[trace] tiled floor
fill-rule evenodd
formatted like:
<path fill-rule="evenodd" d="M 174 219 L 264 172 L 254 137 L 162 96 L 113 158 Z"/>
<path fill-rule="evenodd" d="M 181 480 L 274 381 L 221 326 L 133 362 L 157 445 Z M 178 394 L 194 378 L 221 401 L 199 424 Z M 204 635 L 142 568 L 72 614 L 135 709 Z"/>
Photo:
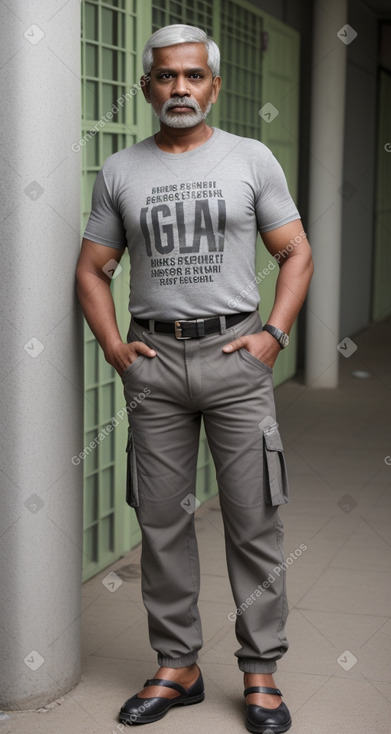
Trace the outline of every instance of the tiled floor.
<path fill-rule="evenodd" d="M 280 511 L 285 525 L 285 547 L 287 556 L 303 544 L 308 547 L 288 568 L 289 615 L 287 627 L 290 649 L 277 668 L 276 680 L 293 715 L 292 734 L 377 734 L 391 730 L 391 552 L 391 466 L 386 463 L 391 451 L 391 323 L 373 326 L 354 339 L 359 349 L 348 359 L 341 357 L 341 386 L 336 390 L 312 390 L 293 379 L 276 390 L 279 421 L 285 445 L 291 484 L 291 502 Z M 124 730 L 116 719 L 118 708 L 157 668 L 155 653 L 149 647 L 145 612 L 140 594 L 139 547 L 83 587 L 83 682 L 45 712 L 12 713 L 0 723 L 0 733 L 23 732 L 31 734 L 117 734 Z M 200 607 L 203 622 L 204 644 L 199 661 L 205 681 L 206 697 L 202 705 L 173 709 L 163 720 L 149 725 L 148 731 L 160 733 L 214 734 L 246 731 L 243 721 L 244 706 L 242 679 L 233 651 L 238 647 L 228 614 L 234 608 L 226 572 L 222 524 L 217 497 L 197 510 L 196 520 L 202 568 Z M 109 592 L 101 582 L 111 569 L 124 581 L 114 594 Z M 370 370 L 371 378 L 362 380 L 350 374 L 355 370 Z"/>

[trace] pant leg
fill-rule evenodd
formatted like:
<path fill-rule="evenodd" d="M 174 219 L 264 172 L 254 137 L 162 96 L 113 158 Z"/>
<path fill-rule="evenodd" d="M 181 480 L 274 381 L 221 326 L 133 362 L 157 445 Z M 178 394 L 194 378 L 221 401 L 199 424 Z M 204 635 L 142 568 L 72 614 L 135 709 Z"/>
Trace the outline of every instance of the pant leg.
<path fill-rule="evenodd" d="M 135 325 L 130 333 L 130 339 L 145 341 L 158 352 L 155 358 L 140 357 L 128 368 L 123 378 L 125 396 L 128 407 L 137 404 L 128 415 L 134 453 L 131 469 L 134 488 L 137 481 L 137 497 L 133 490 L 133 502 L 142 534 L 142 549 L 141 562 L 143 602 L 147 610 L 150 642 L 158 657 L 158 664 L 162 666 L 179 667 L 190 665 L 196 661 L 203 643 L 200 617 L 197 604 L 199 593 L 200 576 L 198 550 L 194 526 L 194 504 L 196 469 L 199 439 L 200 415 L 188 401 L 183 366 L 183 344 L 162 335 L 152 334 Z M 136 397 L 146 390 L 147 396 L 139 404 Z"/>
<path fill-rule="evenodd" d="M 235 631 L 240 647 L 236 652 L 239 667 L 243 672 L 268 673 L 276 671 L 276 661 L 289 649 L 284 627 L 288 611 L 286 595 L 282 523 L 278 514 L 278 505 L 288 501 L 284 457 L 275 418 L 275 408 L 272 381 L 272 371 L 243 349 L 226 356 L 220 348 L 206 355 L 203 364 L 204 383 L 209 385 L 212 397 L 210 407 L 204 409 L 204 419 L 207 436 L 216 467 L 225 532 L 227 566 L 236 608 L 229 618 L 235 622 Z M 254 333 L 260 329 L 258 315 L 250 317 L 222 339 L 222 344 L 246 333 Z M 263 429 L 264 425 L 270 428 L 270 437 Z"/>

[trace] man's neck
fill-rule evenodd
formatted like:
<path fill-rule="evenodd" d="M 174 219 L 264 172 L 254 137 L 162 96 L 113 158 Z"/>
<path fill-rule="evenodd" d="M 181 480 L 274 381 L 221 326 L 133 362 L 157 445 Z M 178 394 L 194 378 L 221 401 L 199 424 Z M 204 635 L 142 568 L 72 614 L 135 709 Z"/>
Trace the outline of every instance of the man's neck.
<path fill-rule="evenodd" d="M 205 143 L 213 135 L 213 129 L 207 125 L 203 120 L 200 124 L 189 128 L 172 128 L 161 123 L 161 128 L 159 132 L 155 134 L 154 138 L 157 145 L 163 151 L 177 154 L 189 151 Z"/>

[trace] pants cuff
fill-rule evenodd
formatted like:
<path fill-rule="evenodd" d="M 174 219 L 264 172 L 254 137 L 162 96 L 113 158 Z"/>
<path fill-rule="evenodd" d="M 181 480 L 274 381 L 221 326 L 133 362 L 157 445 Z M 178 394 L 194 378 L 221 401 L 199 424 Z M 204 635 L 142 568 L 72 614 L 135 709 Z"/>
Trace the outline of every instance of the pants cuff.
<path fill-rule="evenodd" d="M 243 672 L 248 673 L 254 673 L 267 674 L 274 673 L 277 669 L 277 663 L 274 661 L 266 661 L 250 659 L 240 658 L 238 662 L 239 669 Z"/>
<path fill-rule="evenodd" d="M 186 667 L 192 665 L 197 661 L 198 657 L 198 652 L 196 651 L 180 658 L 176 658 L 174 659 L 158 654 L 158 665 L 167 667 L 176 668 Z"/>

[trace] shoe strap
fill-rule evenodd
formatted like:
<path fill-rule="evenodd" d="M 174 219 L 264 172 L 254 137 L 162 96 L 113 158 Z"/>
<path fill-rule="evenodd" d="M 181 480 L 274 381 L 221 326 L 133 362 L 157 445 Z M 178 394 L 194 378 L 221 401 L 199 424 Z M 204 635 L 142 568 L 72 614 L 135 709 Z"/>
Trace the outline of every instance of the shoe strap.
<path fill-rule="evenodd" d="M 245 696 L 251 693 L 258 693 L 256 692 L 282 696 L 283 695 L 279 689 L 270 687 L 258 686 L 252 686 L 254 687 L 249 687 L 244 690 L 244 696 Z"/>
<path fill-rule="evenodd" d="M 172 688 L 176 690 L 183 695 L 187 693 L 186 689 L 181 685 L 171 681 L 163 679 L 147 679 L 143 687 L 153 686 L 154 685 L 167 687 Z"/>

